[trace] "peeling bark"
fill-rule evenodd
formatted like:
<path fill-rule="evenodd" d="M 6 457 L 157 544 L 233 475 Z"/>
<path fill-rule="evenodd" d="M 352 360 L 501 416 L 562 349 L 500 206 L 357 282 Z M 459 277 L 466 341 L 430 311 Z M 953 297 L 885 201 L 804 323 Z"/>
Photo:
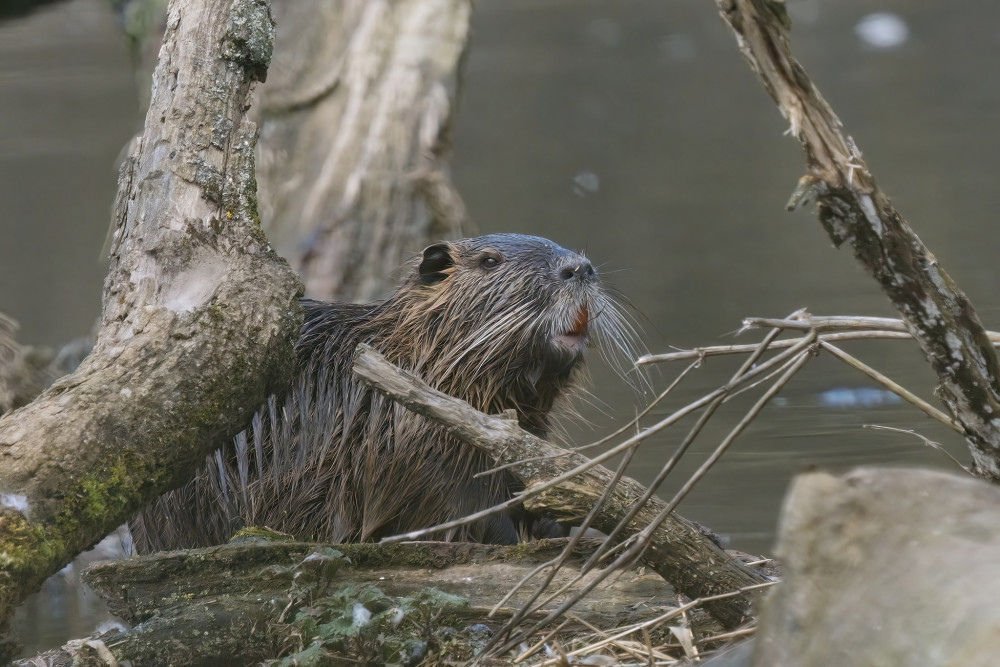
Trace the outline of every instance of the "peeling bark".
<path fill-rule="evenodd" d="M 877 280 L 938 375 L 937 394 L 964 430 L 978 474 L 1000 483 L 1000 374 L 996 354 L 970 301 L 926 248 L 877 185 L 853 140 L 841 132 L 842 124 L 790 52 L 788 32 L 790 25 L 783 3 L 776 0 L 716 0 L 721 14 L 733 31 L 742 53 L 790 125 L 789 132 L 802 143 L 808 169 L 788 204 L 791 209 L 807 199 L 816 199 L 820 221 L 837 248 L 848 242 L 860 264 Z"/>
<path fill-rule="evenodd" d="M 509 470 L 523 481 L 528 494 L 536 487 L 573 471 L 579 471 L 551 489 L 525 499 L 525 506 L 531 511 L 548 513 L 560 520 L 580 521 L 587 515 L 613 481 L 614 472 L 600 465 L 594 465 L 586 457 L 555 446 L 522 430 L 514 420 L 485 415 L 462 401 L 430 388 L 414 375 L 396 367 L 368 346 L 360 345 L 354 369 L 361 379 L 407 408 L 447 427 L 453 435 L 491 455 L 497 465 L 510 465 Z M 652 534 L 642 561 L 676 589 L 692 599 L 730 592 L 771 581 L 768 577 L 746 566 L 715 543 L 695 524 L 673 512 Z M 622 477 L 614 487 L 608 500 L 594 520 L 593 527 L 609 535 L 647 489 L 629 477 Z M 751 616 L 751 595 L 747 593 L 728 598 L 704 603 L 706 610 L 726 628 L 736 628 Z M 639 512 L 620 537 L 624 540 L 651 523 L 664 508 L 663 502 L 653 496 Z"/>
<path fill-rule="evenodd" d="M 0 619 L 47 577 L 104 536 L 159 493 L 184 483 L 218 442 L 239 431 L 259 404 L 290 377 L 299 322 L 297 278 L 271 249 L 258 224 L 253 160 L 256 129 L 245 117 L 252 85 L 265 76 L 273 41 L 273 25 L 267 0 L 172 0 L 144 131 L 120 172 L 110 273 L 105 283 L 101 327 L 94 350 L 75 373 L 61 379 L 29 405 L 0 418 Z"/>

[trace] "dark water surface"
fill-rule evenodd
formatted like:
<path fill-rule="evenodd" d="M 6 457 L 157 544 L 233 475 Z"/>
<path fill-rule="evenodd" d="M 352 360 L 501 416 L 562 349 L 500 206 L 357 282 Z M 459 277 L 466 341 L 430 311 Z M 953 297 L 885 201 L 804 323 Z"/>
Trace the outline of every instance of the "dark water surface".
<path fill-rule="evenodd" d="M 745 316 L 782 316 L 804 306 L 817 314 L 893 315 L 884 297 L 846 251 L 835 250 L 809 210 L 786 214 L 784 204 L 804 167 L 799 150 L 774 106 L 749 71 L 710 0 L 479 0 L 455 139 L 454 177 L 481 232 L 512 231 L 539 234 L 586 252 L 641 313 L 644 343 L 652 351 L 756 340 L 731 336 Z M 1000 88 L 1000 6 L 988 0 L 791 1 L 794 50 L 860 147 L 883 188 L 975 304 L 988 328 L 1000 329 L 1000 299 L 996 297 L 998 180 Z M 98 315 L 103 266 L 98 260 L 115 186 L 114 160 L 135 126 L 136 95 L 124 46 L 104 0 L 73 0 L 0 25 L 0 309 L 21 321 L 24 342 L 54 345 L 86 332 Z M 733 547 L 766 553 L 771 547 L 779 504 L 791 475 L 812 465 L 833 470 L 874 463 L 947 466 L 947 460 L 912 437 L 861 428 L 865 423 L 911 428 L 946 444 L 964 460 L 963 443 L 899 403 L 863 406 L 865 379 L 827 357 L 812 361 L 683 503 L 681 512 L 725 535 Z M 569 425 L 569 439 L 581 444 L 616 427 L 646 400 L 597 362 L 585 415 L 593 426 Z M 848 348 L 918 393 L 930 397 L 934 378 L 912 343 L 882 343 Z M 725 382 L 738 360 L 710 360 L 687 380 L 658 414 L 663 415 Z M 747 400 L 720 413 L 669 486 L 676 489 L 742 415 Z M 682 428 L 651 439 L 637 457 L 630 475 L 647 482 L 687 432 Z M 41 645 L 89 631 L 88 621 L 72 622 L 33 612 L 31 623 Z M 876 31 L 864 41 L 855 29 L 873 11 L 891 13 L 872 21 Z M 682 365 L 652 373 L 653 388 L 664 388 Z"/>

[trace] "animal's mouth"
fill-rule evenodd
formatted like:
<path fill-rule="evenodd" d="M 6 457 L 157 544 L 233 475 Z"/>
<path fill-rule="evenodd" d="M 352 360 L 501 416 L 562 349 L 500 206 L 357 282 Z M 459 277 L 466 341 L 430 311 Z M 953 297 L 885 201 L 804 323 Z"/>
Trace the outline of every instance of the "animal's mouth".
<path fill-rule="evenodd" d="M 578 309 L 574 317 L 569 329 L 555 336 L 556 342 L 562 346 L 574 352 L 582 352 L 586 345 L 588 332 L 588 326 L 590 318 L 588 308 L 584 306 Z"/>

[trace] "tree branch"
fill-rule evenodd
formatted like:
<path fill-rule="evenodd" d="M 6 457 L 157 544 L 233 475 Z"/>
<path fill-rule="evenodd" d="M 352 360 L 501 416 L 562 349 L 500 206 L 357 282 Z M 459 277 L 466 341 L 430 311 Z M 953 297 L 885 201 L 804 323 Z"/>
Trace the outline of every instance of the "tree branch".
<path fill-rule="evenodd" d="M 782 3 L 775 0 L 716 0 L 721 14 L 733 31 L 742 52 L 790 125 L 789 132 L 801 141 L 808 169 L 788 204 L 791 209 L 810 197 L 817 201 L 819 219 L 836 246 L 849 242 L 859 263 L 879 282 L 937 373 L 939 383 L 937 394 L 961 426 L 970 447 L 978 474 L 1000 482 L 1000 420 L 994 419 L 1000 409 L 1000 378 L 997 357 L 971 303 L 909 227 L 877 185 L 853 140 L 842 133 L 840 122 L 789 50 L 787 29 L 789 22 Z"/>
<path fill-rule="evenodd" d="M 524 481 L 533 511 L 544 510 L 561 519 L 579 520 L 588 513 L 614 477 L 613 472 L 579 454 L 556 447 L 520 429 L 516 421 L 483 414 L 462 401 L 432 389 L 411 373 L 398 369 L 369 347 L 361 344 L 354 368 L 356 374 L 364 381 L 407 408 L 447 427 L 451 433 L 470 445 L 482 449 Z M 650 545 L 644 556 L 644 561 L 678 591 L 692 598 L 711 596 L 766 582 L 767 578 L 746 567 L 711 540 L 695 524 L 673 513 L 651 536 Z M 610 534 L 646 489 L 629 477 L 622 477 L 592 524 L 599 530 Z M 726 627 L 736 627 L 750 615 L 750 595 L 746 593 L 707 603 L 705 608 Z M 660 513 L 665 505 L 653 496 L 620 536 L 623 540 L 638 532 Z M 566 480 L 538 495 L 540 488 L 557 478 L 569 476 Z"/>
<path fill-rule="evenodd" d="M 58 381 L 31 404 L 0 419 L 0 613 L 0 620 L 31 590 L 157 495 L 184 482 L 213 447 L 242 428 L 256 407 L 290 376 L 298 326 L 298 280 L 272 250 L 258 226 L 253 161 L 256 127 L 245 119 L 252 84 L 264 78 L 273 43 L 273 25 L 267 0 L 172 0 L 144 130 L 120 175 L 110 273 L 105 283 L 102 325 L 94 350 L 76 372 Z"/>

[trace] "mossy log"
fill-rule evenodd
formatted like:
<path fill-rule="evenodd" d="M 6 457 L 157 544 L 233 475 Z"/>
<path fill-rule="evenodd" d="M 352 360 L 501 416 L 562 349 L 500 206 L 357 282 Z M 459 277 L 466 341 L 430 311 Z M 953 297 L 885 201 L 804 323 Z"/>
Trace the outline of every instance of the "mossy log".
<path fill-rule="evenodd" d="M 448 610 L 446 622 L 458 628 L 471 624 L 486 633 L 503 623 L 521 604 L 529 591 L 520 591 L 487 619 L 490 610 L 516 583 L 539 564 L 553 559 L 564 548 L 566 540 L 550 540 L 508 547 L 463 543 L 425 543 L 329 545 L 292 542 L 245 542 L 204 549 L 169 552 L 93 564 L 83 578 L 110 603 L 111 609 L 136 627 L 129 631 L 106 635 L 100 640 L 117 661 L 130 660 L 135 665 L 241 665 L 276 657 L 286 650 L 290 626 L 283 625 L 309 604 L 338 590 L 354 591 L 371 584 L 391 598 L 404 598 L 431 587 L 462 598 L 468 603 Z M 655 616 L 677 605 L 677 596 L 657 574 L 629 570 L 603 585 L 598 593 L 574 607 L 575 618 L 604 630 Z M 69 660 L 97 649 L 80 642 L 38 657 L 49 661 Z M 583 551 L 571 559 L 556 581 L 560 585 L 570 580 L 587 554 L 585 542 Z M 694 617 L 698 632 L 718 629 L 706 616 Z M 403 623 L 399 632 L 410 631 Z"/>

